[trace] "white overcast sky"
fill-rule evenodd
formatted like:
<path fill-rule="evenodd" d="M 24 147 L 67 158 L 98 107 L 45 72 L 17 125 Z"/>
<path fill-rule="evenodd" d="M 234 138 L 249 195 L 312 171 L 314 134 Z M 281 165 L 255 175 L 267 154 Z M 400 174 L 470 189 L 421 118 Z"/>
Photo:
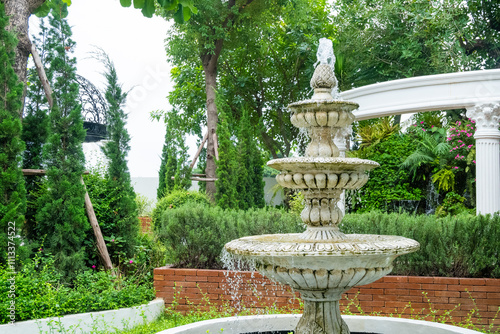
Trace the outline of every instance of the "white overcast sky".
<path fill-rule="evenodd" d="M 145 18 L 140 11 L 132 7 L 122 8 L 118 0 L 72 0 L 67 19 L 72 28 L 73 38 L 76 43 L 74 55 L 78 61 L 77 72 L 102 90 L 106 87 L 102 73 L 104 69 L 100 63 L 90 57 L 89 53 L 95 50 L 95 45 L 101 48 L 108 54 L 115 65 L 119 79 L 122 83 L 125 90 L 130 90 L 125 110 L 128 112 L 128 129 L 131 139 L 128 165 L 132 177 L 157 177 L 160 164 L 161 152 L 164 140 L 165 128 L 163 122 L 150 121 L 150 112 L 154 110 L 168 110 L 169 106 L 166 97 L 172 86 L 170 79 L 170 68 L 166 58 L 164 44 L 169 23 L 159 17 Z M 32 33 L 36 32 L 37 21 L 32 18 L 30 29 Z M 88 144 L 85 152 L 88 157 Z"/>

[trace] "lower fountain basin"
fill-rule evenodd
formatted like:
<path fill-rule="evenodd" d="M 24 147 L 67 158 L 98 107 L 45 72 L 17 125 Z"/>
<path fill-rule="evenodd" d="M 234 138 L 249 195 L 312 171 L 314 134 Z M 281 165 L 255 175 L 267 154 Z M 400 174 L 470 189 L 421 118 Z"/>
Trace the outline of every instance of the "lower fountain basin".
<path fill-rule="evenodd" d="M 414 240 L 398 236 L 355 234 L 349 234 L 340 240 L 332 240 L 304 239 L 304 234 L 275 234 L 244 237 L 230 242 L 225 245 L 225 249 L 230 253 L 250 260 L 261 266 L 271 265 L 281 267 L 304 269 L 347 270 L 353 268 L 386 268 L 391 266 L 392 262 L 397 256 L 419 250 L 420 244 Z"/>
<path fill-rule="evenodd" d="M 267 315 L 236 317 L 214 319 L 177 327 L 163 331 L 157 334 L 189 334 L 212 333 L 237 334 L 252 333 L 288 333 L 293 331 L 302 315 L 293 313 L 292 315 Z M 417 334 L 479 334 L 480 332 L 444 324 L 424 321 L 399 318 L 378 317 L 366 316 L 343 316 L 343 318 L 351 330 L 351 334 L 357 333 L 398 334 L 406 333 Z"/>

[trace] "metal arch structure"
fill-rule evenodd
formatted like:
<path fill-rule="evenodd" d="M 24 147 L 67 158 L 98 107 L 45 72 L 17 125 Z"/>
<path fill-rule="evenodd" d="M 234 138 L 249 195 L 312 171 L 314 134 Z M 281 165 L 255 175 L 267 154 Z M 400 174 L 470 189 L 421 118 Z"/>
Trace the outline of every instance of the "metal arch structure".
<path fill-rule="evenodd" d="M 84 119 L 84 128 L 88 131 L 84 142 L 95 142 L 106 139 L 107 135 L 107 116 L 108 112 L 106 102 L 101 93 L 91 82 L 82 76 L 77 74 L 76 79 L 79 85 L 79 98 L 82 108 L 81 112 Z"/>

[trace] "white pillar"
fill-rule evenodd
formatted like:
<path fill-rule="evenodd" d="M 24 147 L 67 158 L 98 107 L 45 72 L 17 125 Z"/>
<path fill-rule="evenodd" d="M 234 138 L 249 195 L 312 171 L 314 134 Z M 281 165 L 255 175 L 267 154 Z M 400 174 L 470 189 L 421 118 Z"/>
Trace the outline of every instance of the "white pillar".
<path fill-rule="evenodd" d="M 344 158 L 345 158 L 346 154 L 347 147 L 346 142 L 346 136 L 351 135 L 352 133 L 352 126 L 347 126 L 349 127 L 339 129 L 334 139 L 334 143 L 337 147 L 339 150 L 339 157 Z M 345 214 L 345 189 L 340 196 L 340 197 L 339 201 L 337 205 L 341 211 L 344 216 Z"/>
<path fill-rule="evenodd" d="M 477 214 L 491 214 L 500 211 L 500 131 L 498 130 L 500 118 L 500 103 L 484 103 L 467 109 L 467 116 L 476 122 L 476 132 L 474 137 L 476 141 L 476 200 Z"/>

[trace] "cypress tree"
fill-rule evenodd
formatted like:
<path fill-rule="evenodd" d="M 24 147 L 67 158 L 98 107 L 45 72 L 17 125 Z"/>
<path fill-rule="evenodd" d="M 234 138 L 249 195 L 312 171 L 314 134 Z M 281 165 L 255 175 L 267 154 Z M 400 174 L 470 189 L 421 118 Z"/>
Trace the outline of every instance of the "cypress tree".
<path fill-rule="evenodd" d="M 59 17 L 57 13 L 53 13 L 49 20 L 51 27 L 48 34 L 47 48 L 54 52 L 49 59 L 51 70 L 54 76 L 53 91 L 54 105 L 49 116 L 49 131 L 48 140 L 42 149 L 47 168 L 47 191 L 39 200 L 39 209 L 36 216 L 38 221 L 36 229 L 40 238 L 44 238 L 44 252 L 54 254 L 56 268 L 68 279 L 74 277 L 79 270 L 84 269 L 86 256 L 84 242 L 86 232 L 90 228 L 84 210 L 84 188 L 80 181 L 84 170 L 84 157 L 82 146 L 85 134 L 81 112 L 81 106 L 78 101 L 78 85 L 76 81 L 75 58 L 70 58 L 69 54 L 75 43 L 70 39 L 71 30 L 67 22 Z"/>
<path fill-rule="evenodd" d="M 243 110 L 242 116 L 240 123 L 238 135 L 238 142 L 237 149 L 238 153 L 237 160 L 237 176 L 238 181 L 236 184 L 236 188 L 238 193 L 239 203 L 239 209 L 246 210 L 254 206 L 254 201 L 252 191 L 252 166 L 251 147 L 253 143 L 250 122 L 247 110 Z"/>
<path fill-rule="evenodd" d="M 8 18 L 5 14 L 4 5 L 0 2 L 0 82 L 1 88 L 0 113 L 0 238 L 2 249 L 0 253 L 0 263 L 7 263 L 12 264 L 11 259 L 15 261 L 15 250 L 19 240 L 16 236 L 22 227 L 26 202 L 24 181 L 21 169 L 21 157 L 24 147 L 21 137 L 22 128 L 19 113 L 22 107 L 21 100 L 23 92 L 23 86 L 13 70 L 14 52 L 17 42 L 14 36 L 5 30 L 8 23 Z"/>
<path fill-rule="evenodd" d="M 251 162 L 251 167 L 249 168 L 250 178 L 250 182 L 251 186 L 250 189 L 251 195 L 253 202 L 254 207 L 261 208 L 265 207 L 264 189 L 265 183 L 263 178 L 264 174 L 264 162 L 260 151 L 253 136 L 249 154 Z"/>
<path fill-rule="evenodd" d="M 42 154 L 42 148 L 47 139 L 48 129 L 48 106 L 42 85 L 37 72 L 33 67 L 28 70 L 28 80 L 30 83 L 28 86 L 24 113 L 22 138 L 26 146 L 23 156 L 23 167 L 29 169 L 44 169 Z M 43 176 L 30 175 L 32 176 L 26 176 L 25 180 L 27 195 L 27 207 L 24 230 L 27 237 L 30 241 L 36 239 L 35 229 L 36 223 L 36 200 L 43 188 Z M 43 43 L 47 32 L 47 28 L 41 19 L 40 30 L 40 38 L 34 37 L 34 42 L 42 47 L 40 54 L 43 63 L 45 54 L 45 44 Z M 50 71 L 46 71 L 47 76 L 51 77 Z"/>
<path fill-rule="evenodd" d="M 236 193 L 236 183 L 239 182 L 235 174 L 236 168 L 236 155 L 235 148 L 231 139 L 231 133 L 229 127 L 228 117 L 223 108 L 219 107 L 219 123 L 217 127 L 217 133 L 219 145 L 218 151 L 219 153 L 219 160 L 216 161 L 217 171 L 217 175 L 215 200 L 217 205 L 224 209 L 235 208 L 239 206 L 237 199 L 241 195 Z M 218 101 L 218 106 L 225 105 L 219 101 Z"/>
<path fill-rule="evenodd" d="M 179 131 L 177 131 L 176 141 L 178 149 L 178 153 L 177 164 L 174 179 L 174 190 L 187 190 L 191 185 L 191 169 L 188 163 L 189 156 L 187 152 L 188 149 L 185 143 L 185 136 Z"/>
<path fill-rule="evenodd" d="M 130 149 L 130 137 L 125 127 L 127 116 L 122 108 L 125 102 L 127 95 L 123 90 L 119 83 L 115 67 L 106 54 L 103 54 L 103 58 L 106 69 L 105 77 L 107 82 L 107 89 L 105 95 L 108 105 L 108 136 L 110 140 L 103 146 L 103 151 L 109 162 L 109 166 L 106 174 L 108 190 L 108 196 L 113 199 L 109 204 L 116 214 L 112 218 L 113 222 L 106 222 L 114 227 L 113 230 L 116 236 L 123 238 L 122 249 L 128 257 L 133 255 L 139 231 L 139 225 L 137 205 L 135 201 L 135 193 L 131 184 L 130 175 L 127 164 L 127 156 Z"/>
<path fill-rule="evenodd" d="M 181 132 L 177 123 L 177 119 L 174 114 L 169 114 L 166 120 L 167 126 L 164 144 L 162 154 L 162 161 L 159 173 L 159 186 L 157 190 L 157 197 L 159 199 L 169 194 L 172 190 L 187 189 L 191 186 L 191 169 L 188 164 L 188 156 L 187 151 L 188 149 L 185 143 L 185 137 Z"/>
<path fill-rule="evenodd" d="M 238 181 L 236 184 L 239 201 L 239 208 L 245 210 L 254 207 L 264 207 L 265 203 L 264 198 L 263 163 L 262 157 L 256 143 L 248 112 L 247 110 L 243 110 L 239 125 L 238 140 L 238 159 L 237 169 Z"/>
<path fill-rule="evenodd" d="M 166 129 L 165 140 L 164 145 L 162 151 L 162 159 L 160 168 L 159 173 L 159 186 L 157 190 L 157 198 L 160 199 L 169 193 L 174 189 L 175 181 L 172 177 L 175 177 L 175 173 L 177 168 L 177 150 L 175 144 L 176 140 L 175 135 L 175 131 L 174 118 L 169 116 L 166 120 Z"/>

